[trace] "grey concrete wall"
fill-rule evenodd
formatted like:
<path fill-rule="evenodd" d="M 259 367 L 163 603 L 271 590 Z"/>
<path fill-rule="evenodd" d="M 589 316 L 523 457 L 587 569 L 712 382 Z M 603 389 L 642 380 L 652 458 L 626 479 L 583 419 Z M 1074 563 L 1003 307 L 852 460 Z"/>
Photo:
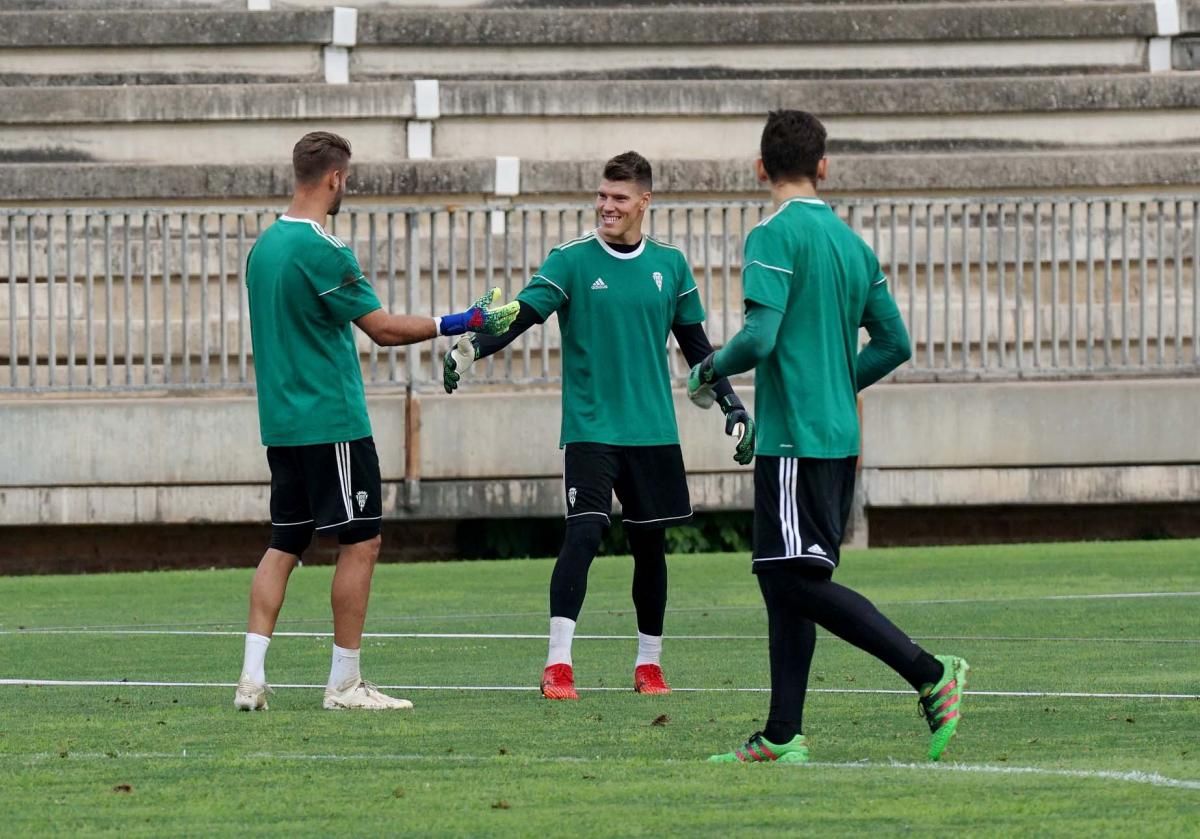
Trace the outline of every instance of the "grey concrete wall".
<path fill-rule="evenodd" d="M 0 12 L 0 47 L 31 48 L 195 45 L 316 44 L 330 43 L 332 35 L 332 15 L 325 11 L 278 11 L 267 14 L 246 11 L 242 10 L 121 10 L 99 11 L 85 10 Z"/>
<path fill-rule="evenodd" d="M 1200 410 L 1200 379 L 1149 381 L 879 386 L 864 394 L 863 494 L 867 508 L 962 506 L 1161 503 L 1200 502 L 1200 450 L 1193 427 Z M 0 422 L 9 432 L 0 439 L 0 525 L 264 521 L 267 514 L 268 477 L 252 399 L 217 397 L 142 399 L 36 399 L 0 402 Z M 561 513 L 561 453 L 558 449 L 558 395 L 554 393 L 493 394 L 464 391 L 450 397 L 428 394 L 420 397 L 419 484 L 403 483 L 405 403 L 401 396 L 374 396 L 370 405 L 385 483 L 384 511 L 389 518 L 553 516 Z M 752 499 L 752 470 L 735 465 L 719 411 L 700 412 L 677 395 L 677 411 L 696 509 L 749 509 Z"/>

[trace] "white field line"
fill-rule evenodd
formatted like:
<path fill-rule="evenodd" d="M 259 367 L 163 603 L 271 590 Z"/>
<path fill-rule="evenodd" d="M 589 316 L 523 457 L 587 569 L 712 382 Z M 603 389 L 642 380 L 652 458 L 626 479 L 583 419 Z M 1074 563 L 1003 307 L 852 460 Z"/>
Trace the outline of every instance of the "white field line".
<path fill-rule="evenodd" d="M 496 755 L 478 756 L 458 754 L 317 754 L 258 752 L 236 755 L 193 753 L 183 752 L 70 752 L 64 756 L 59 753 L 42 752 L 25 755 L 9 754 L 4 757 L 30 761 L 65 760 L 99 761 L 126 760 L 228 760 L 232 758 L 306 762 L 366 762 L 370 763 L 447 762 L 517 761 L 540 764 L 583 763 L 616 763 L 603 758 L 564 756 L 501 757 Z M 784 771 L 849 770 L 909 771 L 927 773 L 961 773 L 995 775 L 1022 775 L 1076 779 L 1112 781 L 1186 790 L 1200 790 L 1200 780 L 1170 778 L 1155 772 L 1103 770 L 1060 769 L 1024 766 L 999 766 L 987 764 L 879 762 L 860 761 L 856 762 L 813 762 L 806 765 L 781 766 Z M 692 761 L 665 759 L 656 762 L 664 764 L 700 763 L 699 759 Z"/>
<path fill-rule="evenodd" d="M 191 688 L 232 688 L 237 685 L 232 682 L 190 682 L 111 680 L 72 680 L 1 678 L 0 686 L 49 687 L 168 687 Z M 1118 699 L 1200 700 L 1200 694 L 1010 691 L 969 690 L 968 694 L 977 697 Z M 383 690 L 490 692 L 532 692 L 540 689 L 534 685 L 417 685 L 389 684 L 379 686 Z M 892 695 L 912 696 L 912 690 L 853 688 L 810 688 L 809 693 Z M 769 693 L 769 687 L 673 687 L 671 691 L 682 693 Z M 313 690 L 323 689 L 325 685 L 309 684 L 272 684 L 272 690 L 298 689 Z M 578 687 L 580 692 L 632 692 L 628 687 Z"/>
<path fill-rule="evenodd" d="M 239 630 L 138 629 L 80 627 L 72 629 L 67 628 L 0 630 L 0 636 L 68 635 L 221 637 L 242 637 L 245 633 Z M 985 636 L 951 635 L 929 636 L 917 635 L 913 639 L 927 641 L 1005 642 L 1102 643 L 1122 643 L 1200 645 L 1200 639 L 1179 639 L 1047 636 Z M 368 639 L 483 640 L 548 640 L 548 635 L 535 633 L 405 632 L 369 632 L 362 635 Z M 766 641 L 767 635 L 710 634 L 706 635 L 666 635 L 672 641 Z M 636 635 L 583 635 L 575 635 L 575 640 L 618 641 L 637 641 Z M 331 638 L 332 632 L 278 631 L 274 637 Z M 821 634 L 818 638 L 829 639 L 837 636 Z"/>
<path fill-rule="evenodd" d="M 975 604 L 1027 602 L 1048 602 L 1082 600 L 1113 600 L 1155 598 L 1200 597 L 1200 591 L 1166 591 L 1162 592 L 1136 592 L 1048 595 L 984 598 L 906 600 L 876 600 L 877 605 L 897 606 L 918 605 Z M 458 613 L 429 615 L 372 616 L 373 623 L 421 621 L 546 617 L 547 613 L 544 609 L 539 611 L 480 613 Z M 61 625 L 37 628 L 43 631 L 86 628 L 97 629 L 133 629 L 237 626 L 242 624 L 243 618 L 231 621 L 186 622 L 147 624 L 111 624 L 86 627 Z M 668 607 L 666 612 L 675 614 L 738 611 L 763 611 L 762 603 L 750 605 L 723 605 L 688 607 Z M 631 614 L 634 608 L 630 605 L 626 607 L 592 608 L 590 614 L 618 615 Z M 282 619 L 280 625 L 315 623 L 328 623 L 328 618 Z"/>

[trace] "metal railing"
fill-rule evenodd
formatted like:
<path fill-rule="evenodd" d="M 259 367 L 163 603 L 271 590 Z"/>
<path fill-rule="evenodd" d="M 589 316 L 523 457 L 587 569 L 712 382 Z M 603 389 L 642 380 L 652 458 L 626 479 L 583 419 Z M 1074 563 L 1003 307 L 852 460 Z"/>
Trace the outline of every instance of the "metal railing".
<path fill-rule="evenodd" d="M 1137 374 L 1194 374 L 1200 371 L 1200 224 L 1200 199 L 1171 197 L 1041 199 L 846 199 L 833 206 L 877 252 L 913 338 L 914 354 L 896 378 L 920 379 Z M 0 210 L 0 392 L 154 389 L 253 388 L 253 362 L 245 292 L 245 259 L 255 239 L 279 214 L 275 209 L 38 210 Z M 499 285 L 507 298 L 516 294 L 552 246 L 594 226 L 588 206 L 478 206 L 451 208 L 406 207 L 346 209 L 330 228 L 353 249 L 387 309 L 431 315 L 461 309 L 488 287 Z M 658 203 L 647 232 L 685 248 L 707 307 L 709 335 L 718 346 L 742 326 L 740 270 L 744 237 L 768 208 L 761 202 Z M 472 372 L 474 382 L 551 383 L 558 377 L 559 332 L 554 318 Z M 359 335 L 365 380 L 371 385 L 433 387 L 440 383 L 440 357 L 446 341 L 405 348 L 379 349 Z M 686 366 L 672 349 L 671 369 L 681 375 Z"/>

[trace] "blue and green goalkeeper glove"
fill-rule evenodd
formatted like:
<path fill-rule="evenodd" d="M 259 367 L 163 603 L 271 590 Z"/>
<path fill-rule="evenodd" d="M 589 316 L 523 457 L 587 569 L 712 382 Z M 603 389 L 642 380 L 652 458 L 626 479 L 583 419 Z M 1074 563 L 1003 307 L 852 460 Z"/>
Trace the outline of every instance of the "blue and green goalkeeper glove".
<path fill-rule="evenodd" d="M 473 303 L 472 307 L 465 312 L 443 316 L 440 321 L 439 334 L 449 336 L 459 335 L 469 332 L 478 332 L 493 335 L 501 335 L 508 331 L 518 314 L 520 306 L 519 302 L 513 301 L 497 308 L 491 308 L 501 296 L 501 289 L 496 286 Z"/>

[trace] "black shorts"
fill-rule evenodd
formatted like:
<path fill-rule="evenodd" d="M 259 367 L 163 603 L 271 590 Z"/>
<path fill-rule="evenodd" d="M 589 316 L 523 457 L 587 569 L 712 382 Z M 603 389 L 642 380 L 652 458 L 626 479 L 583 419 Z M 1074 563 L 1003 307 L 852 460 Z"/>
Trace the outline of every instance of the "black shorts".
<path fill-rule="evenodd" d="M 267 457 L 272 477 L 270 507 L 273 534 L 272 546 L 298 555 L 300 551 L 287 549 L 307 545 L 313 532 L 323 535 L 338 534 L 340 543 L 351 544 L 373 538 L 380 534 L 382 513 L 380 468 L 373 438 L 367 437 L 353 441 L 289 447 L 267 447 Z"/>
<path fill-rule="evenodd" d="M 685 523 L 691 519 L 692 511 L 681 450 L 679 444 L 652 446 L 618 446 L 594 443 L 570 443 L 566 445 L 564 483 L 568 525 L 602 517 L 605 526 L 609 523 L 614 491 L 621 504 L 624 525 L 631 528 L 663 528 Z"/>
<path fill-rule="evenodd" d="M 755 500 L 753 568 L 756 573 L 778 564 L 798 564 L 831 570 L 839 564 L 841 543 L 852 508 L 856 475 L 857 457 L 834 459 L 786 458 L 758 455 L 755 460 Z"/>

